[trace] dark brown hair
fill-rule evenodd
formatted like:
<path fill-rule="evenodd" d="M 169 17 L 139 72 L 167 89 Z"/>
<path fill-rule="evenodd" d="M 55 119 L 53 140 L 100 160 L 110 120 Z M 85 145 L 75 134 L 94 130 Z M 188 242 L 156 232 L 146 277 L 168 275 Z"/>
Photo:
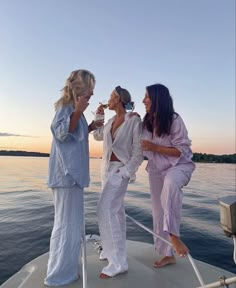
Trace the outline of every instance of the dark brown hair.
<path fill-rule="evenodd" d="M 178 118 L 178 114 L 174 111 L 173 102 L 172 98 L 167 87 L 161 84 L 155 84 L 146 87 L 148 95 L 151 100 L 151 111 L 145 114 L 143 121 L 143 127 L 153 134 L 155 133 L 159 137 L 170 134 L 170 132 L 173 120 L 173 116 L 176 115 Z"/>

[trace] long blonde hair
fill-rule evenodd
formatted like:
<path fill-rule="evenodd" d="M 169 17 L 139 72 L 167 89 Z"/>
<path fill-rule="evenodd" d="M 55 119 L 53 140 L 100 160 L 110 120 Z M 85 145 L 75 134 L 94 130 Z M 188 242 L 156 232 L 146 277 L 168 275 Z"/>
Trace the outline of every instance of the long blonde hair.
<path fill-rule="evenodd" d="M 79 70 L 72 71 L 69 77 L 66 81 L 64 88 L 60 91 L 62 91 L 62 95 L 60 99 L 54 104 L 56 111 L 59 107 L 72 103 L 74 103 L 73 91 L 73 85 L 75 85 L 76 84 L 79 89 L 78 92 L 78 96 L 86 96 L 90 91 L 94 89 L 95 83 L 95 77 L 90 71 L 81 69 Z"/>

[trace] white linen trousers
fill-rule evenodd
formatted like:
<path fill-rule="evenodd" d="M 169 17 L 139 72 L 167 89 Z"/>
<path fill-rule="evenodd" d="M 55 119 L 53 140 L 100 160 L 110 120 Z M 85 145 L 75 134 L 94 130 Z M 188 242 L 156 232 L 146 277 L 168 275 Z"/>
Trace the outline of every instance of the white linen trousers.
<path fill-rule="evenodd" d="M 169 234 L 173 234 L 179 236 L 180 223 L 181 217 L 182 200 L 183 196 L 182 187 L 188 184 L 191 176 L 191 173 L 185 169 L 184 170 L 184 165 L 180 165 L 168 169 L 165 174 L 161 174 L 153 167 L 148 169 L 151 197 L 152 208 L 153 218 L 153 229 L 155 233 L 159 235 L 163 238 L 169 241 Z M 173 256 L 174 252 L 173 248 L 163 241 L 155 237 L 154 238 L 154 246 L 159 255 L 166 256 Z"/>
<path fill-rule="evenodd" d="M 54 224 L 51 236 L 50 242 L 49 261 L 48 259 L 47 275 L 43 283 L 48 286 L 58 286 L 70 283 L 78 279 L 79 275 L 79 267 L 81 239 L 83 230 L 84 205 L 83 204 L 83 189 L 77 185 L 70 188 L 52 188 L 53 194 L 55 211 Z"/>
<path fill-rule="evenodd" d="M 116 172 L 123 164 L 117 161 L 111 161 L 108 166 L 106 172 L 103 176 L 103 183 L 102 192 L 98 203 L 97 212 L 101 241 L 103 249 L 100 259 L 107 259 L 109 263 L 106 267 L 103 268 L 102 273 L 112 277 L 128 270 L 128 266 L 126 250 L 126 221 L 124 205 L 124 197 L 127 189 L 129 178 L 124 177 L 121 172 Z"/>

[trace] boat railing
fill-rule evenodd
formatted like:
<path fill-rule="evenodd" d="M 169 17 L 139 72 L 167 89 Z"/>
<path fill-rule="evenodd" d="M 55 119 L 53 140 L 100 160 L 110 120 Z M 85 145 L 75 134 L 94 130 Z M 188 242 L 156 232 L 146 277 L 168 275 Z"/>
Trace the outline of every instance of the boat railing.
<path fill-rule="evenodd" d="M 195 263 L 195 262 L 189 252 L 187 255 L 187 256 L 199 281 L 201 286 L 197 287 L 200 288 L 215 288 L 220 287 L 229 288 L 228 284 L 229 285 L 235 283 L 236 283 L 236 276 L 226 279 L 225 276 L 220 276 L 220 280 L 216 282 L 212 283 L 206 285 L 204 282 L 202 277 Z M 126 217 L 137 225 L 142 228 L 146 231 L 153 235 L 154 237 L 158 238 L 163 241 L 169 245 L 173 247 L 172 243 L 163 238 L 141 223 L 130 216 L 126 214 Z M 234 236 L 234 240 L 236 243 L 236 239 Z M 235 256 L 235 250 L 234 252 L 234 258 Z"/>
<path fill-rule="evenodd" d="M 229 286 L 227 286 L 236 282 L 236 276 L 234 277 L 233 277 L 226 279 L 226 277 L 224 276 L 220 276 L 219 278 L 220 280 L 210 284 L 208 284 L 204 287 L 209 288 L 215 288 L 222 287 L 229 288 Z M 197 287 L 200 288 L 202 287 Z"/>
<path fill-rule="evenodd" d="M 81 251 L 82 269 L 82 274 L 83 288 L 87 288 L 87 263 L 86 246 L 86 232 L 85 219 L 85 215 L 83 218 L 83 225 L 82 230 L 83 228 L 81 243 Z"/>
<path fill-rule="evenodd" d="M 212 288 L 223 287 L 228 288 L 230 284 L 235 283 L 236 283 L 236 276 L 227 279 L 223 276 L 220 277 L 220 280 L 210 284 L 205 284 L 201 275 L 196 265 L 194 260 L 190 254 L 188 252 L 187 256 L 192 266 L 198 280 L 201 286 L 197 287 L 200 288 Z M 81 247 L 82 253 L 82 272 L 83 288 L 88 288 L 87 283 L 87 269 L 86 248 L 86 241 L 85 218 L 83 221 L 83 230 Z M 169 245 L 173 247 L 172 243 L 163 238 L 141 223 L 130 216 L 126 214 L 126 217 L 134 223 L 145 230 L 146 231 L 153 235 L 153 236 L 158 238 L 163 241 Z M 235 242 L 235 237 L 234 240 Z"/>
<path fill-rule="evenodd" d="M 143 229 L 153 235 L 154 237 L 158 238 L 163 241 L 169 245 L 173 247 L 172 243 L 163 238 L 141 223 L 130 216 L 126 214 L 126 217 Z M 201 286 L 199 287 L 203 288 L 207 288 L 206 287 L 204 283 L 201 275 L 190 253 L 187 254 L 187 255 L 190 262 L 197 277 L 199 281 Z"/>

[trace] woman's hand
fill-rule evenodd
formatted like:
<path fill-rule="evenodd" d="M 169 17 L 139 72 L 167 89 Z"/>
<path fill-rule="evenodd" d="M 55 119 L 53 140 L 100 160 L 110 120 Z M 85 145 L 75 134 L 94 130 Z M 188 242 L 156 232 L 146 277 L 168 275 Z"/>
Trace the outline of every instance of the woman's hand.
<path fill-rule="evenodd" d="M 89 132 L 90 132 L 99 128 L 103 126 L 104 124 L 104 120 L 95 120 L 97 121 L 93 121 L 89 124 L 88 128 Z"/>
<path fill-rule="evenodd" d="M 137 117 L 141 118 L 139 114 L 136 112 L 130 112 L 129 115 L 130 119 L 131 118 L 134 116 L 139 116 Z"/>
<path fill-rule="evenodd" d="M 143 151 L 148 151 L 157 152 L 157 145 L 150 141 L 146 140 L 141 140 L 141 147 Z"/>
<path fill-rule="evenodd" d="M 75 112 L 83 113 L 85 111 L 89 104 L 89 99 L 86 97 L 81 96 L 80 98 L 79 96 L 75 102 Z"/>
<path fill-rule="evenodd" d="M 97 108 L 96 113 L 97 114 L 103 115 L 104 113 L 104 109 L 102 104 Z"/>
<path fill-rule="evenodd" d="M 103 120 L 99 120 L 93 121 L 94 130 L 103 126 L 104 124 L 104 118 Z"/>
<path fill-rule="evenodd" d="M 176 157 L 180 157 L 181 153 L 177 148 L 173 147 L 167 147 L 155 144 L 147 140 L 141 140 L 141 146 L 143 151 L 149 151 L 159 153 L 170 156 Z"/>
<path fill-rule="evenodd" d="M 69 130 L 70 133 L 73 133 L 77 125 L 78 121 L 83 113 L 85 111 L 89 104 L 89 97 L 85 97 L 81 96 L 81 97 L 76 98 L 75 105 L 75 109 L 73 113 L 71 114 Z"/>

